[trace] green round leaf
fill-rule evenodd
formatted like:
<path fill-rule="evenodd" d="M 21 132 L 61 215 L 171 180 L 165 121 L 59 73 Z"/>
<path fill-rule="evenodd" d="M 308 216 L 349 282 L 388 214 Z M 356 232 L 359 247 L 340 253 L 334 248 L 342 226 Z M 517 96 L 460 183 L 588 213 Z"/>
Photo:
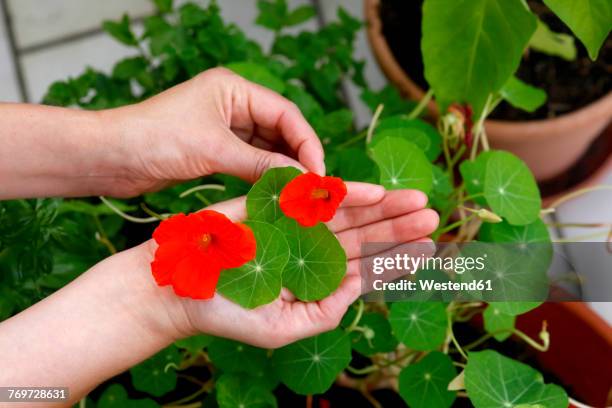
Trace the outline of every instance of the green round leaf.
<path fill-rule="evenodd" d="M 237 62 L 226 65 L 227 68 L 250 81 L 268 88 L 280 94 L 282 94 L 285 90 L 285 83 L 269 71 L 265 66 L 251 62 Z"/>
<path fill-rule="evenodd" d="M 275 224 L 284 233 L 289 245 L 290 258 L 283 273 L 283 285 L 287 288 L 299 299 L 305 301 L 315 301 L 325 298 L 337 289 L 345 275 L 347 264 L 346 254 L 333 233 L 329 230 L 325 224 L 321 223 L 309 228 L 303 228 L 294 220 L 285 217 Z"/>
<path fill-rule="evenodd" d="M 167 393 L 176 387 L 177 377 L 175 369 L 172 365 L 179 365 L 181 358 L 178 349 L 172 345 L 146 360 L 130 369 L 133 384 L 135 389 L 146 392 L 154 396 L 159 397 Z"/>
<path fill-rule="evenodd" d="M 444 210 L 454 203 L 450 200 L 450 197 L 453 192 L 453 187 L 448 173 L 438 166 L 432 166 L 433 173 L 432 190 L 430 194 L 431 205 L 438 210 Z"/>
<path fill-rule="evenodd" d="M 174 343 L 176 347 L 184 349 L 188 351 L 193 354 L 197 353 L 202 350 L 210 344 L 214 338 L 213 336 L 205 335 L 197 335 L 178 340 Z"/>
<path fill-rule="evenodd" d="M 223 271 L 220 276 L 217 291 L 227 298 L 249 309 L 272 302 L 280 295 L 283 270 L 289 258 L 289 247 L 283 233 L 273 225 L 257 221 L 244 222 L 253 230 L 257 244 L 256 258 L 240 267 Z"/>
<path fill-rule="evenodd" d="M 545 384 L 540 373 L 527 365 L 520 363 L 491 350 L 486 351 L 470 353 L 465 371 L 465 386 L 470 399 L 476 408 L 510 408 L 525 404 L 535 405 L 540 404 L 549 408 L 568 408 L 568 397 L 562 388 L 553 384 Z"/>
<path fill-rule="evenodd" d="M 433 173 L 432 166 L 422 151 L 416 145 L 401 138 L 395 137 L 386 137 L 371 148 L 373 158 L 380 170 L 380 181 L 382 185 L 388 189 L 419 189 L 427 194 L 431 190 L 433 182 Z"/>
<path fill-rule="evenodd" d="M 351 346 L 349 336 L 338 328 L 317 336 L 305 339 L 276 350 L 273 355 L 273 363 L 282 382 L 294 392 L 303 395 L 324 393 L 332 385 L 338 374 L 347 367 L 351 359 Z"/>
<path fill-rule="evenodd" d="M 443 408 L 450 407 L 456 398 L 456 393 L 447 390 L 449 384 L 457 374 L 456 370 L 451 360 L 447 355 L 437 351 L 433 351 L 417 363 L 406 366 L 401 372 L 399 378 L 399 392 L 402 397 L 411 408 L 432 408 L 430 407 Z"/>
<path fill-rule="evenodd" d="M 487 333 L 494 334 L 494 338 L 499 341 L 503 341 L 512 335 L 511 331 L 514 327 L 515 321 L 516 319 L 514 315 L 503 313 L 497 306 L 497 302 L 491 302 L 483 313 L 484 326 Z"/>
<path fill-rule="evenodd" d="M 478 155 L 475 160 L 468 160 L 462 161 L 459 167 L 460 173 L 462 177 L 467 191 L 470 196 L 474 196 L 473 201 L 482 206 L 486 206 L 487 204 L 484 195 L 484 183 L 488 159 L 493 152 L 491 151 L 485 151 Z"/>
<path fill-rule="evenodd" d="M 285 167 L 283 168 L 273 168 L 266 171 L 263 175 L 253 186 L 247 195 L 246 203 L 247 211 L 250 220 L 262 221 L 272 223 L 281 218 L 283 214 L 279 206 L 278 201 L 282 190 L 287 183 L 302 173 L 294 167 Z"/>
<path fill-rule="evenodd" d="M 371 146 L 375 146 L 380 141 L 387 137 L 396 137 L 404 139 L 409 142 L 413 143 L 422 150 L 430 161 L 435 161 L 441 153 L 441 137 L 437 130 L 429 124 L 419 119 L 408 119 L 402 116 L 392 116 L 381 120 L 376 129 L 371 142 Z"/>
<path fill-rule="evenodd" d="M 394 333 L 398 340 L 407 346 L 416 350 L 430 350 L 434 349 L 442 343 L 446 337 L 447 325 L 447 316 L 444 302 L 408 302 L 400 302 L 392 304 L 389 320 Z"/>
<path fill-rule="evenodd" d="M 541 219 L 538 219 L 530 224 L 519 226 L 515 226 L 511 225 L 506 222 L 496 223 L 486 223 L 482 225 L 479 234 L 479 240 L 486 242 L 511 243 L 520 244 L 543 243 L 547 243 L 551 242 L 550 235 L 547 226 Z"/>
<path fill-rule="evenodd" d="M 259 370 L 257 369 L 266 364 L 268 359 L 267 350 L 244 344 L 240 342 L 228 339 L 220 338 L 215 338 L 208 347 L 208 355 L 214 365 L 225 372 L 244 372 L 248 373 Z"/>
<path fill-rule="evenodd" d="M 494 212 L 504 218 L 512 225 L 524 225 L 534 222 L 539 216 L 541 205 L 541 200 L 539 191 L 533 175 L 523 161 L 510 153 L 503 151 L 493 151 L 487 161 L 487 166 L 485 178 L 484 193 L 488 204 Z"/>
<path fill-rule="evenodd" d="M 258 381 L 254 378 L 245 374 L 224 374 L 216 381 L 216 397 L 220 408 L 275 408 L 277 405 L 275 396 L 267 389 L 261 386 Z"/>
<path fill-rule="evenodd" d="M 391 332 L 391 327 L 388 320 L 379 313 L 372 312 L 363 314 L 358 325 L 362 330 L 351 332 L 351 337 L 353 342 L 352 346 L 354 350 L 366 356 L 370 356 L 377 353 L 390 352 L 396 349 L 398 342 Z"/>

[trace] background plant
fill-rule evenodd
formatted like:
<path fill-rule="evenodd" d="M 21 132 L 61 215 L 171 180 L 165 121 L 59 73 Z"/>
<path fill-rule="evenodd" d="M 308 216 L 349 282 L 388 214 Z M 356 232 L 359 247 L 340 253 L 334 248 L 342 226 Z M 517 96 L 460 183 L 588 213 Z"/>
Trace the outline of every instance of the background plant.
<path fill-rule="evenodd" d="M 452 231 L 452 240 L 462 242 L 477 239 L 486 242 L 551 243 L 547 229 L 541 218 L 541 198 L 536 184 L 526 165 L 508 152 L 489 151 L 483 121 L 501 98 L 527 110 L 543 102 L 541 93 L 512 77 L 523 51 L 533 40 L 538 22 L 521 1 L 481 0 L 450 9 L 444 0 L 426 0 L 422 42 L 427 76 L 432 89 L 418 105 L 404 101 L 390 86 L 379 91 L 369 90 L 363 78 L 363 62 L 353 59 L 353 40 L 361 24 L 340 8 L 337 21 L 317 31 L 288 34 L 285 28 L 303 23 L 316 14 L 310 6 L 289 10 L 284 0 L 259 0 L 258 24 L 275 32 L 274 43 L 269 51 L 247 38 L 238 27 L 224 22 L 214 1 L 206 9 L 189 2 L 175 10 L 172 0 L 155 0 L 159 13 L 144 20 L 144 33 L 136 34 L 127 15 L 117 22 L 106 22 L 103 27 L 112 37 L 134 50 L 134 56 L 118 62 L 110 74 L 88 69 L 78 77 L 52 84 L 43 103 L 89 109 L 105 109 L 140 101 L 212 67 L 222 65 L 295 101 L 324 142 L 329 172 L 347 180 L 379 182 L 389 189 L 416 188 L 428 193 L 431 206 L 442 214 L 436 238 Z M 476 351 L 486 340 L 502 341 L 514 334 L 538 350 L 545 351 L 550 341 L 545 326 L 536 341 L 514 327 L 516 316 L 537 307 L 540 302 L 440 302 L 366 303 L 359 301 L 348 311 L 339 328 L 271 352 L 229 340 L 202 335 L 178 342 L 129 371 L 133 388 L 156 398 L 131 399 L 121 384 L 105 385 L 96 401 L 98 406 L 155 406 L 174 392 L 179 378 L 194 384 L 195 392 L 173 398 L 173 405 L 196 406 L 203 398 L 222 407 L 277 405 L 273 391 L 280 382 L 299 395 L 323 394 L 340 375 L 343 384 L 361 391 L 374 405 L 378 404 L 368 390 L 386 380 L 395 381 L 399 394 L 411 407 L 449 407 L 457 396 L 468 396 L 476 407 L 523 406 L 567 407 L 567 395 L 559 386 L 544 384 L 538 371 L 491 350 Z M 150 224 L 128 224 L 125 219 L 154 222 L 158 213 L 190 212 L 214 202 L 245 194 L 256 195 L 258 188 L 271 186 L 272 172 L 253 188 L 240 180 L 222 175 L 196 180 L 130 200 L 22 200 L 0 203 L 0 317 L 6 318 L 62 286 L 105 256 L 150 236 Z M 570 25 L 595 57 L 602 31 L 595 15 L 579 19 L 563 15 L 570 3 L 550 0 L 549 5 Z M 368 129 L 357 130 L 342 95 L 342 81 L 349 79 L 363 89 L 362 97 L 375 113 Z M 485 335 L 471 344 L 460 344 L 454 328 L 478 314 L 483 314 Z M 267 301 L 271 295 L 260 290 L 257 299 L 246 299 L 221 280 L 220 292 L 248 308 Z M 444 113 L 435 127 L 420 118 L 429 98 L 435 95 Z M 469 29 L 462 33 L 471 47 L 457 47 L 453 21 L 467 21 Z M 610 15 L 605 0 L 588 0 L 605 15 Z M 282 284 L 286 269 L 275 274 L 276 286 Z M 327 294 L 337 282 L 321 291 Z M 513 26 L 504 23 L 512 16 Z"/>

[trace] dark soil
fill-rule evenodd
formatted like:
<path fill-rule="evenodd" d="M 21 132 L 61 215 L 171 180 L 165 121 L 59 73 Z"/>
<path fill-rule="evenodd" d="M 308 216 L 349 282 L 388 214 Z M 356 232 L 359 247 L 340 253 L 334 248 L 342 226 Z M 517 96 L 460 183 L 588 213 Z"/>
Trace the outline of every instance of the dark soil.
<path fill-rule="evenodd" d="M 490 117 L 497 119 L 512 120 L 526 120 L 551 118 L 576 110 L 598 99 L 612 90 L 612 38 L 610 35 L 601 50 L 596 62 L 591 61 L 583 45 L 576 39 L 578 53 L 575 61 L 568 61 L 533 51 L 526 53 L 517 73 L 518 77 L 527 83 L 544 89 L 549 97 L 547 103 L 536 112 L 530 113 L 516 109 L 505 103 L 500 104 Z M 423 72 L 420 44 L 421 32 L 421 0 L 381 0 L 380 12 L 383 28 L 383 33 L 396 59 L 412 80 L 424 89 L 428 88 Z M 540 1 L 530 0 L 529 4 L 531 8 L 553 31 L 571 34 L 570 30 Z"/>

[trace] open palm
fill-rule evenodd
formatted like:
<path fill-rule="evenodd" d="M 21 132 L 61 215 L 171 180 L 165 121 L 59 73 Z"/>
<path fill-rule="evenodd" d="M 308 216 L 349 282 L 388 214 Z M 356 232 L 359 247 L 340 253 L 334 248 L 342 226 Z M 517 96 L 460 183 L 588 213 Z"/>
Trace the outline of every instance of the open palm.
<path fill-rule="evenodd" d="M 327 225 L 334 232 L 345 251 L 348 259 L 347 274 L 339 288 L 330 296 L 318 302 L 303 302 L 296 299 L 287 289 L 283 289 L 279 298 L 269 304 L 248 311 L 217 293 L 212 300 L 204 301 L 185 300 L 187 313 L 194 329 L 215 335 L 230 338 L 261 347 L 274 348 L 335 328 L 351 303 L 361 294 L 361 282 L 359 271 L 362 254 L 361 245 L 367 242 L 391 242 L 398 243 L 430 241 L 427 237 L 438 225 L 438 216 L 433 210 L 425 209 L 427 199 L 424 194 L 413 190 L 385 191 L 382 187 L 363 183 L 347 183 L 348 193 L 343 205 Z M 245 198 L 242 197 L 208 207 L 226 215 L 237 222 L 246 219 Z"/>

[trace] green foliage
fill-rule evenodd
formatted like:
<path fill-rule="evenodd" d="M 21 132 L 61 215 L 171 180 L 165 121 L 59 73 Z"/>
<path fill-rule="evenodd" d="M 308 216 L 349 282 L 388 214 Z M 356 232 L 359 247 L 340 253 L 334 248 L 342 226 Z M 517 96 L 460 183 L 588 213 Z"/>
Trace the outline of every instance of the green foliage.
<path fill-rule="evenodd" d="M 568 406 L 568 398 L 564 391 L 558 386 L 544 383 L 540 373 L 528 366 L 503 356 L 494 351 L 489 350 L 480 352 L 470 353 L 465 372 L 465 386 L 472 402 L 476 408 L 513 407 L 523 404 L 541 404 L 550 408 L 564 408 Z"/>
<path fill-rule="evenodd" d="M 177 380 L 175 369 L 180 362 L 180 356 L 178 351 L 175 346 L 170 346 L 148 359 L 130 369 L 133 384 L 135 389 L 145 392 L 157 397 L 161 396 L 169 392 L 175 388 Z"/>
<path fill-rule="evenodd" d="M 378 143 L 371 148 L 373 159 L 379 167 L 380 171 L 380 184 L 389 189 L 418 189 L 428 194 L 433 184 L 433 173 L 432 166 L 423 152 L 413 143 L 398 137 L 385 137 L 382 141 Z"/>
<path fill-rule="evenodd" d="M 457 374 L 451 359 L 447 355 L 437 351 L 433 351 L 420 361 L 418 363 L 405 367 L 400 374 L 399 379 L 399 392 L 402 397 L 410 407 L 419 408 L 437 407 L 442 408 L 450 407 L 456 398 L 456 394 L 447 389 L 450 382 Z"/>
<path fill-rule="evenodd" d="M 282 218 L 283 214 L 278 203 L 281 191 L 287 183 L 301 173 L 297 168 L 290 167 L 284 168 L 276 168 L 268 170 L 254 185 L 247 195 L 247 200 L 246 205 L 249 219 L 272 223 Z"/>
<path fill-rule="evenodd" d="M 612 3 L 607 0 L 584 0 L 580 2 L 576 2 L 571 0 L 544 0 L 544 3 L 565 23 L 582 42 L 587 49 L 592 60 L 596 59 L 600 49 L 612 27 Z"/>
<path fill-rule="evenodd" d="M 536 28 L 537 19 L 525 6 L 521 0 L 511 0 L 500 2 L 496 0 L 475 0 L 450 6 L 446 0 L 425 0 L 423 7 L 422 38 L 422 48 L 426 79 L 444 108 L 453 102 L 466 102 L 473 106 L 475 114 L 480 114 L 489 95 L 500 90 L 517 68 L 520 62 L 522 54 Z"/>
<path fill-rule="evenodd" d="M 217 288 L 219 293 L 246 308 L 252 308 L 272 302 L 279 296 L 282 284 L 282 275 L 289 258 L 289 247 L 282 231 L 268 223 L 256 221 L 247 221 L 246 223 L 252 230 L 255 236 L 257 244 L 257 253 L 255 259 L 238 268 L 227 270 L 221 274 Z"/>
<path fill-rule="evenodd" d="M 289 245 L 290 258 L 283 272 L 283 285 L 289 289 L 298 299 L 305 301 L 314 301 L 322 299 L 328 296 L 336 290 L 345 275 L 347 264 L 346 254 L 335 236 L 324 224 L 320 223 L 313 227 L 303 229 L 296 221 L 286 218 L 278 220 L 275 225 L 283 231 Z"/>
<path fill-rule="evenodd" d="M 447 321 L 447 317 L 445 309 L 445 304 L 440 302 L 400 302 L 393 304 L 389 318 L 394 333 L 400 342 L 413 349 L 418 350 L 430 350 L 434 349 L 444 341 L 446 335 Z"/>
<path fill-rule="evenodd" d="M 500 94 L 503 98 L 513 106 L 529 112 L 533 112 L 543 105 L 546 101 L 547 97 L 545 92 L 538 88 L 533 87 L 523 82 L 515 77 L 511 77 L 501 89 Z"/>
<path fill-rule="evenodd" d="M 574 39 L 571 35 L 553 32 L 546 24 L 539 20 L 538 21 L 537 28 L 529 42 L 529 47 L 534 50 L 553 56 L 557 56 L 569 61 L 575 60 L 577 52 Z"/>
<path fill-rule="evenodd" d="M 304 395 L 325 392 L 331 385 L 339 373 L 348 366 L 351 356 L 351 346 L 349 336 L 338 329 L 336 329 L 317 336 L 305 339 L 284 347 L 275 351 L 273 355 L 274 365 L 282 382 L 294 392 Z"/>
<path fill-rule="evenodd" d="M 422 47 L 427 79 L 441 108 L 442 118 L 435 127 L 421 119 L 423 112 L 413 112 L 416 102 L 406 100 L 390 85 L 376 91 L 368 88 L 363 77 L 364 64 L 353 57 L 355 35 L 362 25 L 340 8 L 337 20 L 316 31 L 286 30 L 309 21 L 316 13 L 310 5 L 291 9 L 285 0 L 257 0 L 259 25 L 275 32 L 270 52 L 245 36 L 239 27 L 225 22 L 215 1 L 204 8 L 192 2 L 178 6 L 171 0 L 153 0 L 158 13 L 143 19 L 144 33 L 137 35 L 129 18 L 104 23 L 104 30 L 135 53 L 117 63 L 109 74 L 87 68 L 81 75 L 51 84 L 43 103 L 87 109 L 105 109 L 137 103 L 213 67 L 223 66 L 294 101 L 324 143 L 328 172 L 348 180 L 379 182 L 389 189 L 416 188 L 428 193 L 430 206 L 441 212 L 441 234 L 459 206 L 482 208 L 504 218 L 504 222 L 482 225 L 477 237 L 485 244 L 541 244 L 544 252 L 530 250 L 509 265 L 519 269 L 535 259 L 548 260 L 550 239 L 546 226 L 539 218 L 541 201 L 537 185 L 524 163 L 508 152 L 475 150 L 467 139 L 466 131 L 480 132 L 478 122 L 471 130 L 462 126 L 469 119 L 484 119 L 501 98 L 520 108 L 533 111 L 545 102 L 545 94 L 513 77 L 526 47 L 568 59 L 575 50 L 569 37 L 549 31 L 519 0 L 476 0 L 449 7 L 446 0 L 425 0 Z M 454 339 L 453 326 L 474 312 L 483 313 L 485 331 L 501 341 L 513 334 L 515 317 L 538 306 L 541 302 L 490 302 L 486 309 L 444 298 L 449 303 L 414 300 L 391 305 L 375 303 L 350 308 L 340 328 L 270 351 L 231 340 L 202 335 L 186 338 L 130 370 L 134 388 L 159 398 L 177 387 L 177 367 L 207 371 L 205 406 L 234 407 L 276 407 L 273 391 L 280 381 L 297 394 L 324 393 L 351 361 L 353 350 L 372 364 L 364 370 L 363 385 L 391 366 L 400 366 L 399 393 L 411 407 L 450 406 L 456 397 L 447 387 L 457 374 L 454 364 L 466 364 L 465 383 L 469 399 L 477 408 L 506 406 L 567 406 L 567 397 L 558 387 L 544 384 L 535 370 L 491 351 L 470 352 L 465 360 L 458 351 L 462 339 Z M 347 257 L 333 233 L 323 224 L 304 229 L 282 215 L 277 201 L 285 184 L 301 172 L 294 167 L 269 170 L 254 186 L 224 174 L 191 181 L 126 201 L 111 201 L 121 211 L 144 215 L 142 204 L 158 213 L 193 212 L 209 204 L 246 194 L 248 218 L 258 243 L 257 258 L 242 267 L 222 272 L 218 288 L 220 294 L 246 308 L 255 308 L 275 300 L 283 286 L 303 301 L 321 300 L 335 290 L 346 274 Z M 142 234 L 96 200 L 52 200 L 6 201 L 0 204 L 0 320 L 10 316 L 69 282 L 111 252 L 125 248 L 126 238 Z M 545 0 L 586 45 L 593 58 L 609 28 L 609 9 L 599 0 L 587 1 L 599 12 L 590 14 L 580 7 L 569 14 L 569 1 Z M 350 78 L 361 90 L 361 97 L 371 110 L 385 105 L 369 141 L 366 129 L 355 129 L 354 116 L 343 99 L 342 81 Z M 99 407 L 157 407 L 151 399 L 131 400 L 123 387 L 116 384 L 107 388 L 97 402 Z M 447 105 L 466 102 L 475 110 L 474 118 L 444 122 Z M 520 274 L 500 281 L 511 289 L 530 293 L 529 280 Z M 187 194 L 189 189 L 208 183 L 224 183 L 226 191 L 204 190 Z M 440 281 L 446 278 L 441 271 L 419 271 Z"/>

